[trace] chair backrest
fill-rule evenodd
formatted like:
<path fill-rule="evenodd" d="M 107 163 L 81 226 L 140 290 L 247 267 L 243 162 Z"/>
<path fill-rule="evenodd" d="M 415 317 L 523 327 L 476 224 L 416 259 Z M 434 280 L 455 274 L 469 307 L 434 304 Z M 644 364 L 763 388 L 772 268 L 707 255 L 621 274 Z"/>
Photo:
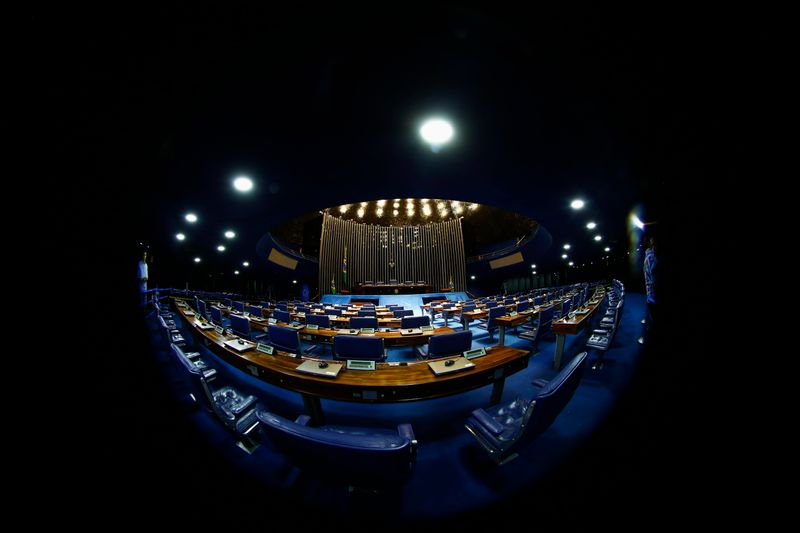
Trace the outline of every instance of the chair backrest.
<path fill-rule="evenodd" d="M 261 307 L 248 305 L 247 307 L 246 305 L 246 311 L 251 315 L 258 317 L 262 317 L 262 311 Z"/>
<path fill-rule="evenodd" d="M 505 316 L 507 313 L 505 306 L 498 306 L 489 309 L 487 318 L 487 322 L 486 326 L 489 328 L 492 328 L 496 326 L 496 318 L 501 316 Z"/>
<path fill-rule="evenodd" d="M 291 323 L 291 318 L 290 313 L 287 311 L 277 309 L 272 313 L 272 317 L 276 319 L 277 321 L 285 323 Z"/>
<path fill-rule="evenodd" d="M 376 316 L 376 312 L 374 308 L 372 309 L 360 309 L 358 312 L 358 316 L 361 317 L 374 317 Z"/>
<path fill-rule="evenodd" d="M 459 354 L 472 348 L 472 331 L 467 330 L 458 332 L 439 334 L 431 336 L 429 340 L 428 357 L 438 357 Z"/>
<path fill-rule="evenodd" d="M 474 311 L 477 305 L 473 304 L 465 304 L 461 306 L 461 311 L 462 313 L 467 312 Z"/>
<path fill-rule="evenodd" d="M 235 334 L 245 337 L 249 337 L 250 333 L 250 323 L 248 318 L 232 314 L 230 316 L 231 328 Z"/>
<path fill-rule="evenodd" d="M 269 325 L 268 330 L 269 344 L 280 350 L 294 353 L 298 353 L 300 349 L 300 345 L 299 332 L 296 330 L 276 325 Z"/>
<path fill-rule="evenodd" d="M 205 318 L 208 318 L 206 303 L 202 300 L 197 299 L 199 300 L 196 300 L 197 310 L 200 315 Z"/>
<path fill-rule="evenodd" d="M 225 298 L 224 300 L 223 298 L 223 304 L 227 307 L 231 307 L 232 305 L 232 301 L 229 299 Z"/>
<path fill-rule="evenodd" d="M 332 308 L 334 309 L 326 309 L 325 312 L 327 315 L 340 316 L 342 315 L 342 310 L 337 308 Z"/>
<path fill-rule="evenodd" d="M 392 315 L 396 318 L 406 317 L 413 316 L 414 312 L 414 311 L 409 309 L 409 310 L 402 309 L 400 310 L 394 310 Z"/>
<path fill-rule="evenodd" d="M 326 315 L 310 314 L 306 314 L 306 324 L 318 325 L 324 328 L 330 328 L 330 317 Z"/>
<path fill-rule="evenodd" d="M 269 441 L 301 467 L 308 467 L 318 471 L 333 471 L 339 480 L 343 475 L 348 482 L 376 484 L 406 481 L 413 471 L 415 463 L 417 443 L 410 424 L 400 424 L 396 431 L 369 428 L 325 427 L 309 427 L 308 416 L 300 416 L 295 422 L 263 410 L 257 410 L 257 417 Z"/>
<path fill-rule="evenodd" d="M 417 328 L 421 326 L 426 326 L 430 325 L 430 316 L 403 316 L 401 319 L 401 329 L 406 328 Z"/>
<path fill-rule="evenodd" d="M 376 317 L 351 317 L 349 320 L 349 324 L 350 328 L 378 328 L 378 321 Z"/>
<path fill-rule="evenodd" d="M 380 361 L 385 359 L 384 346 L 383 338 L 377 337 L 346 335 L 338 335 L 334 337 L 333 349 L 334 351 L 334 357 L 338 359 L 366 359 Z"/>
<path fill-rule="evenodd" d="M 220 308 L 216 307 L 217 306 L 212 306 L 210 310 L 211 321 L 219 326 L 223 326 L 223 316 Z"/>
<path fill-rule="evenodd" d="M 543 297 L 541 296 L 536 296 L 534 299 L 534 305 L 541 305 L 543 301 Z"/>
<path fill-rule="evenodd" d="M 304 306 L 300 305 L 298 306 L 297 306 L 295 311 L 298 313 L 309 313 L 311 310 L 312 309 L 308 306 Z"/>
<path fill-rule="evenodd" d="M 237 310 L 241 312 L 244 312 L 244 303 L 239 301 L 233 301 L 232 303 L 232 307 Z"/>
<path fill-rule="evenodd" d="M 573 396 L 581 380 L 588 352 L 581 352 L 562 368 L 538 393 L 533 399 L 535 403 L 532 415 L 528 422 L 526 431 L 532 436 L 536 436 L 546 430 L 560 413 Z"/>
<path fill-rule="evenodd" d="M 521 312 L 526 310 L 530 307 L 530 303 L 526 300 L 520 300 L 517 305 L 516 310 L 517 312 Z"/>

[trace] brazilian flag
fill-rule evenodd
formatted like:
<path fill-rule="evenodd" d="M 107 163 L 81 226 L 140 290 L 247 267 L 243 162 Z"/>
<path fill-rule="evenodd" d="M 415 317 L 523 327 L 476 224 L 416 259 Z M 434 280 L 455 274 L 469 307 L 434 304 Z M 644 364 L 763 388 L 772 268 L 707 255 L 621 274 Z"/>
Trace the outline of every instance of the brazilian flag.
<path fill-rule="evenodd" d="M 347 249 L 345 245 L 344 251 L 344 255 L 342 269 L 343 286 L 345 289 L 348 285 L 347 280 Z"/>

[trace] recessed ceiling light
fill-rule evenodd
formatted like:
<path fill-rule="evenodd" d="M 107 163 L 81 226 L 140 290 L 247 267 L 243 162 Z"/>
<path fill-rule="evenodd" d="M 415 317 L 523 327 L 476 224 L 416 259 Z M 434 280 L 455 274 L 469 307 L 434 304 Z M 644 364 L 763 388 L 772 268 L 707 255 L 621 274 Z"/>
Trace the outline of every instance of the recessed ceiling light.
<path fill-rule="evenodd" d="M 226 238 L 231 239 L 235 237 L 235 232 L 229 230 L 224 233 L 224 234 Z"/>
<path fill-rule="evenodd" d="M 574 265 L 573 261 L 571 261 L 567 264 L 569 264 L 569 266 L 573 266 Z"/>
<path fill-rule="evenodd" d="M 476 276 L 474 275 L 472 275 L 470 276 L 471 280 L 475 280 L 476 278 Z"/>
<path fill-rule="evenodd" d="M 292 283 L 295 284 L 297 283 L 297 280 L 293 280 Z"/>
<path fill-rule="evenodd" d="M 605 252 L 609 252 L 610 251 L 610 247 L 605 247 L 604 250 Z"/>
<path fill-rule="evenodd" d="M 199 257 L 195 257 L 194 260 L 195 263 L 197 263 L 201 262 L 201 258 Z"/>
<path fill-rule="evenodd" d="M 419 132 L 422 138 L 428 143 L 433 146 L 439 146 L 448 142 L 452 139 L 454 132 L 452 125 L 444 119 L 434 118 L 426 121 L 420 128 Z"/>
<path fill-rule="evenodd" d="M 240 192 L 249 192 L 253 187 L 253 183 L 251 179 L 245 176 L 239 176 L 233 180 L 233 185 L 236 190 Z"/>
<path fill-rule="evenodd" d="M 175 235 L 176 239 L 180 241 L 184 241 L 186 237 L 185 236 L 183 233 L 179 233 Z"/>
<path fill-rule="evenodd" d="M 343 205 L 339 207 L 339 209 L 340 213 L 344 213 L 348 210 L 348 206 L 347 205 Z"/>
<path fill-rule="evenodd" d="M 586 228 L 591 230 L 592 229 L 593 229 L 598 225 L 594 222 L 589 222 L 588 224 L 587 222 Z"/>
<path fill-rule="evenodd" d="M 570 204 L 570 206 L 574 209 L 580 209 L 584 207 L 585 203 L 584 201 L 579 199 L 574 199 Z"/>
<path fill-rule="evenodd" d="M 239 275 L 240 274 L 239 270 L 235 270 L 234 273 L 235 275 Z"/>
<path fill-rule="evenodd" d="M 198 218 L 194 213 L 187 213 L 185 216 L 185 218 L 188 222 L 193 223 L 197 222 Z"/>
<path fill-rule="evenodd" d="M 596 235 L 594 238 L 595 241 L 600 241 L 602 240 L 602 236 L 600 235 Z"/>
<path fill-rule="evenodd" d="M 218 245 L 217 248 L 218 251 L 222 252 L 226 249 L 224 245 Z"/>
<path fill-rule="evenodd" d="M 567 259 L 568 257 L 568 255 L 566 254 L 562 254 L 562 259 Z"/>
<path fill-rule="evenodd" d="M 249 267 L 250 263 L 247 261 L 245 261 L 242 263 L 244 267 Z"/>
<path fill-rule="evenodd" d="M 393 211 L 393 215 L 396 216 L 397 216 L 399 212 L 397 211 L 399 210 L 395 209 Z"/>
<path fill-rule="evenodd" d="M 563 247 L 563 249 L 568 250 L 572 247 L 571 246 L 570 244 L 564 244 Z"/>

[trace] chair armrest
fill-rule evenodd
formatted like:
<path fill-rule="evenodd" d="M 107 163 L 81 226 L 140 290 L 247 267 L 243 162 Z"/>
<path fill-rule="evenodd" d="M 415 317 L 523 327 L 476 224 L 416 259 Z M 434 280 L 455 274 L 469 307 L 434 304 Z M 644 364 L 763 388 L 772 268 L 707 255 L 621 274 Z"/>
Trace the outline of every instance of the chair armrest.
<path fill-rule="evenodd" d="M 300 415 L 296 418 L 295 423 L 300 425 L 307 426 L 311 419 L 312 418 L 308 415 L 302 414 L 304 415 Z"/>
<path fill-rule="evenodd" d="M 427 358 L 427 354 L 428 355 L 421 345 L 419 345 L 415 347 L 415 349 L 417 353 L 420 358 Z"/>
<path fill-rule="evenodd" d="M 310 353 L 318 349 L 319 346 L 317 345 L 313 345 L 309 347 L 304 349 L 303 352 L 304 353 Z"/>
<path fill-rule="evenodd" d="M 546 386 L 549 381 L 544 379 L 537 379 L 532 382 L 534 386 L 542 388 Z"/>
<path fill-rule="evenodd" d="M 483 410 L 479 408 L 472 412 L 472 416 L 482 424 L 484 428 L 495 435 L 498 435 L 506 428 L 496 421 Z"/>
<path fill-rule="evenodd" d="M 417 443 L 411 424 L 398 424 L 398 432 L 400 436 L 409 440 L 413 444 Z"/>

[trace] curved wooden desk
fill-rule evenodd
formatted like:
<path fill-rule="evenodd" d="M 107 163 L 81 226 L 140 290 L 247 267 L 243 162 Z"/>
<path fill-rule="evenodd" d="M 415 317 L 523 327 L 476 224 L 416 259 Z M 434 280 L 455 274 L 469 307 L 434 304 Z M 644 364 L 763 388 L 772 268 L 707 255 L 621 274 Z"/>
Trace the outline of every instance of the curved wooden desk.
<path fill-rule="evenodd" d="M 320 377 L 298 371 L 296 367 L 305 359 L 315 359 L 277 351 L 272 356 L 252 349 L 239 353 L 223 344 L 232 338 L 218 333 L 213 329 L 202 330 L 195 316 L 187 316 L 188 307 L 176 305 L 176 309 L 198 337 L 212 352 L 228 363 L 266 382 L 301 394 L 308 413 L 318 423 L 322 423 L 321 398 L 343 401 L 371 403 L 389 403 L 432 399 L 468 391 L 487 385 L 493 384 L 490 405 L 498 403 L 501 399 L 505 378 L 527 367 L 530 352 L 507 347 L 492 347 L 487 349 L 487 355 L 471 360 L 475 367 L 450 374 L 436 376 L 425 361 L 395 362 L 377 363 L 375 371 L 350 370 L 343 366 L 336 378 Z"/>

